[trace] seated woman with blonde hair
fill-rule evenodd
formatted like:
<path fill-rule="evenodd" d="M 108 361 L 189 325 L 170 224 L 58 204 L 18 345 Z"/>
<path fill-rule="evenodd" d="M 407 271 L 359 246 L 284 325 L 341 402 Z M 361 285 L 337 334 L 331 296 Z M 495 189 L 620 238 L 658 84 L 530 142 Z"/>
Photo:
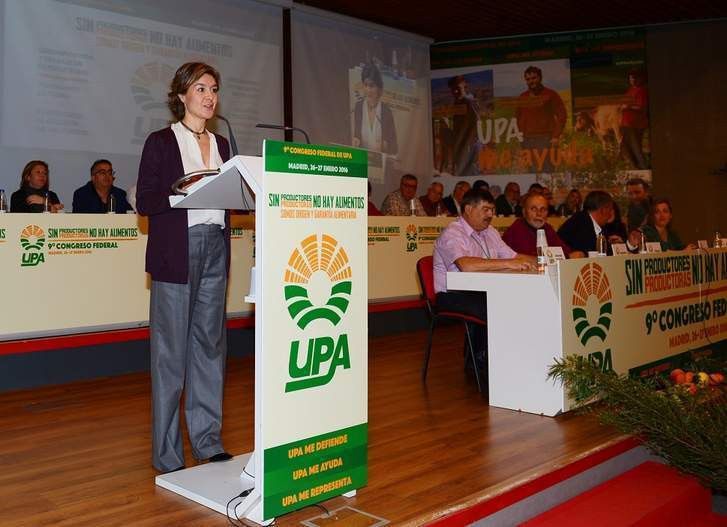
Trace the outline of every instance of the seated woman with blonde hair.
<path fill-rule="evenodd" d="M 27 163 L 22 172 L 21 177 L 20 189 L 13 193 L 11 199 L 11 212 L 23 213 L 56 212 L 64 208 L 57 196 L 54 192 L 49 190 L 49 172 L 47 163 L 40 160 L 34 160 Z"/>

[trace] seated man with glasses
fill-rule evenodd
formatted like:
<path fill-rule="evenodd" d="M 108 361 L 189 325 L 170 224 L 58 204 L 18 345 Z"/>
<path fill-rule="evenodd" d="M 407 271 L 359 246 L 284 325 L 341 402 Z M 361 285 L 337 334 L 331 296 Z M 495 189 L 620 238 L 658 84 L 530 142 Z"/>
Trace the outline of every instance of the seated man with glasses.
<path fill-rule="evenodd" d="M 399 188 L 387 195 L 383 202 L 380 210 L 383 215 L 394 216 L 408 216 L 412 215 L 421 216 L 428 216 L 422 204 L 416 194 L 418 183 L 416 176 L 409 174 L 404 174 L 401 178 Z"/>
<path fill-rule="evenodd" d="M 446 272 L 508 271 L 532 271 L 536 269 L 534 257 L 517 253 L 504 242 L 496 229 L 490 225 L 495 210 L 494 199 L 488 191 L 470 190 L 463 196 L 461 204 L 462 214 L 443 231 L 435 243 L 433 257 L 434 287 L 437 294 L 436 300 L 438 309 L 471 315 L 486 321 L 486 297 L 484 292 L 468 291 L 448 291 L 446 285 Z M 483 360 L 486 347 L 486 333 L 483 327 L 476 332 L 473 344 L 479 361 Z"/>
<path fill-rule="evenodd" d="M 126 191 L 113 186 L 115 172 L 110 161 L 101 158 L 93 163 L 90 170 L 91 180 L 86 184 L 75 191 L 73 197 L 73 213 L 119 213 L 123 214 L 132 209 L 127 200 Z"/>

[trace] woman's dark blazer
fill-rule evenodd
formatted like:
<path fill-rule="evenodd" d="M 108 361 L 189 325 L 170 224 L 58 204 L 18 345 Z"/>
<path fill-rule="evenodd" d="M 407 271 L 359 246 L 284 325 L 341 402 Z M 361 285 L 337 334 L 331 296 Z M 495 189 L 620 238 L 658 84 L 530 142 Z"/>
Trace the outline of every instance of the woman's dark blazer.
<path fill-rule="evenodd" d="M 171 194 L 171 185 L 184 174 L 181 155 L 173 130 L 169 127 L 150 134 L 145 143 L 141 158 L 136 193 L 137 213 L 149 217 L 149 228 L 146 252 L 146 270 L 155 281 L 178 283 L 183 284 L 188 282 L 188 222 L 186 209 L 172 209 L 168 199 Z M 222 161 L 227 161 L 230 156 L 229 144 L 224 137 L 214 134 Z M 225 214 L 225 225 L 224 234 L 227 251 L 227 267 L 229 271 L 230 253 L 230 216 L 228 210 Z"/>

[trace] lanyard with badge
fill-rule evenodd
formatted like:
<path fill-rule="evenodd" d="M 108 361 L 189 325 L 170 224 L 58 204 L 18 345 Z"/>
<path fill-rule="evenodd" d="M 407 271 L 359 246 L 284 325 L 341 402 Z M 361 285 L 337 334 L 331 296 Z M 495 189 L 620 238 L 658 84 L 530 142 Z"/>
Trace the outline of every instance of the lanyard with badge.
<path fill-rule="evenodd" d="M 485 258 L 490 259 L 491 257 L 488 244 L 486 239 L 482 239 L 478 236 L 476 232 L 471 232 L 471 236 L 475 241 L 482 251 Z M 484 241 L 484 246 L 483 244 Z"/>

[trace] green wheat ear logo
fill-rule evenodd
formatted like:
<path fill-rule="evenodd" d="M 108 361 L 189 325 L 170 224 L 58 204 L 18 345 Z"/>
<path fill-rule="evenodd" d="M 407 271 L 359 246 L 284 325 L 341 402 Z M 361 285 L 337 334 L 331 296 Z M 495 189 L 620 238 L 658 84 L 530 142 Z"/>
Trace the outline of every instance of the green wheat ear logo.
<path fill-rule="evenodd" d="M 45 243 L 45 234 L 42 228 L 36 225 L 27 225 L 22 231 L 20 235 L 20 243 L 24 251 L 25 250 L 41 250 Z"/>
<path fill-rule="evenodd" d="M 314 234 L 302 240 L 299 248 L 295 248 L 291 254 L 284 275 L 284 294 L 288 311 L 292 319 L 302 330 L 315 320 L 322 319 L 328 320 L 335 326 L 340 322 L 348 307 L 352 288 L 351 278 L 352 274 L 348 257 L 344 249 L 335 238 L 327 234 L 318 235 Z M 309 296 L 308 285 L 313 274 L 318 271 L 325 272 L 332 284 L 328 300 L 322 305 L 314 305 Z"/>
<path fill-rule="evenodd" d="M 573 296 L 573 318 L 575 325 L 575 331 L 584 347 L 588 341 L 594 337 L 604 341 L 610 328 L 612 315 L 612 294 L 608 278 L 604 272 L 602 267 L 595 263 L 589 263 L 582 268 L 575 282 Z M 599 303 L 599 314 L 596 323 L 592 325 L 589 322 L 586 309 L 588 298 L 593 295 Z"/>

